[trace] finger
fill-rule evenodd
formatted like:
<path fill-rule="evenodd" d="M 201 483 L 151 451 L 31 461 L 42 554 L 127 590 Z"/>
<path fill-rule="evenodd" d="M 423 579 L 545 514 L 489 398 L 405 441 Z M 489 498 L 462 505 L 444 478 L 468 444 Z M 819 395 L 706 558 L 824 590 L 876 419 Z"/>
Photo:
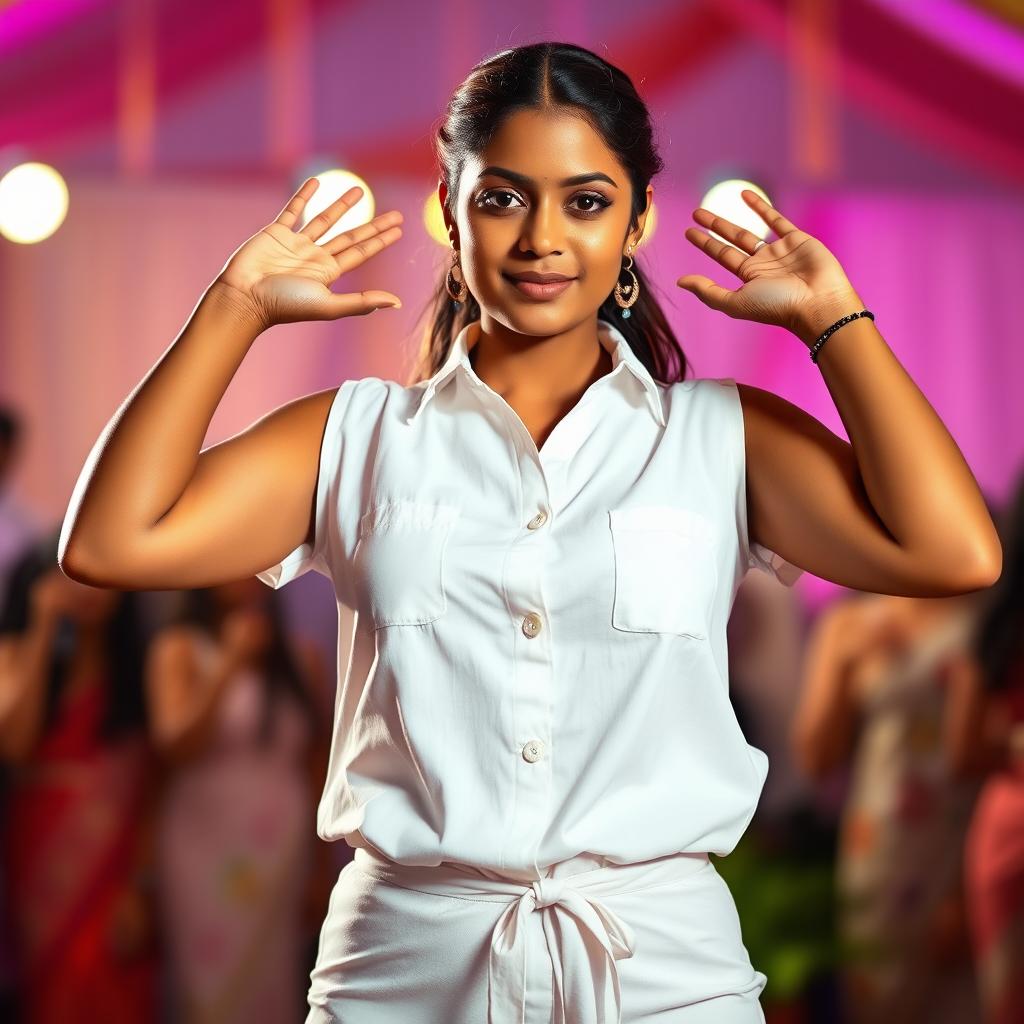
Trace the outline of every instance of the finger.
<path fill-rule="evenodd" d="M 290 228 L 297 222 L 309 199 L 315 192 L 319 186 L 319 180 L 314 176 L 305 181 L 296 193 L 292 197 L 275 220 L 274 222 Z"/>
<path fill-rule="evenodd" d="M 748 254 L 752 253 L 754 248 L 761 239 L 751 231 L 742 228 L 728 220 L 715 214 L 704 208 L 699 208 L 693 212 L 694 218 L 720 236 L 742 249 Z"/>
<path fill-rule="evenodd" d="M 401 238 L 402 228 L 396 225 L 378 234 L 349 246 L 334 258 L 341 273 L 351 271 L 389 245 Z"/>
<path fill-rule="evenodd" d="M 401 300 L 392 293 L 380 290 L 366 290 L 361 292 L 347 293 L 331 293 L 323 305 L 323 319 L 336 319 L 348 316 L 366 315 L 380 308 L 400 308 Z"/>
<path fill-rule="evenodd" d="M 399 211 L 393 210 L 378 216 L 366 223 L 340 233 L 321 245 L 329 254 L 337 256 L 345 249 L 357 242 L 364 241 L 390 227 L 401 223 L 404 218 Z"/>
<path fill-rule="evenodd" d="M 759 195 L 751 190 L 743 189 L 741 194 L 744 198 L 779 237 L 787 233 L 799 230 L 796 226 L 782 215 Z"/>
<path fill-rule="evenodd" d="M 318 238 L 346 211 L 354 205 L 361 198 L 363 191 L 360 186 L 356 185 L 350 188 L 322 211 L 311 219 L 297 232 L 313 240 Z"/>
<path fill-rule="evenodd" d="M 735 247 L 713 238 L 706 233 L 695 228 L 688 228 L 684 233 L 685 237 L 727 269 L 738 275 L 740 266 L 749 258 L 749 254 L 741 251 Z"/>
<path fill-rule="evenodd" d="M 702 275 L 685 275 L 676 281 L 679 286 L 693 293 L 710 308 L 733 315 L 733 306 L 736 293 L 724 288 Z"/>

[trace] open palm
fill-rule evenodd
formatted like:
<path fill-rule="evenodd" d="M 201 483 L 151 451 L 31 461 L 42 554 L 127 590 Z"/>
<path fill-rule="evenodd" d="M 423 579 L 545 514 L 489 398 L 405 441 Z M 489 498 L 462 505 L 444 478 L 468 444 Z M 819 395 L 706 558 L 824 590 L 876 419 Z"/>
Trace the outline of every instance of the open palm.
<path fill-rule="evenodd" d="M 322 244 L 317 242 L 358 199 L 363 190 L 356 185 L 298 230 L 294 230 L 308 201 L 320 185 L 314 176 L 302 185 L 276 219 L 247 240 L 231 256 L 218 278 L 246 303 L 263 326 L 305 320 L 329 320 L 365 314 L 383 306 L 400 306 L 400 300 L 393 293 L 377 289 L 346 293 L 331 292 L 330 285 L 344 273 L 353 270 L 401 237 L 402 213 L 391 210 Z"/>
<path fill-rule="evenodd" d="M 739 289 L 729 290 L 701 275 L 685 275 L 676 281 L 679 286 L 694 293 L 707 305 L 732 317 L 794 329 L 801 323 L 812 318 L 816 310 L 835 306 L 856 293 L 838 261 L 822 242 L 798 228 L 758 195 L 750 190 L 742 190 L 743 197 L 779 237 L 754 251 L 760 239 L 754 234 L 703 208 L 694 211 L 694 219 L 733 244 L 727 244 L 696 228 L 687 228 L 685 236 L 743 282 Z"/>

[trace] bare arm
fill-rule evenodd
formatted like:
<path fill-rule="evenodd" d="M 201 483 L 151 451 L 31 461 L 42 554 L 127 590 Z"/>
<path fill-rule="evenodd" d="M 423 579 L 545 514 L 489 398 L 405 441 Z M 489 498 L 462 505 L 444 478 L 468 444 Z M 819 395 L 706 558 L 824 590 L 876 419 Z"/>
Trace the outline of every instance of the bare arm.
<path fill-rule="evenodd" d="M 43 731 L 55 646 L 62 617 L 74 615 L 74 592 L 79 588 L 55 566 L 35 579 L 30 589 L 27 625 L 23 632 L 0 637 L 0 756 L 11 761 L 23 760 L 32 753 Z"/>
<path fill-rule="evenodd" d="M 853 443 L 842 440 L 812 416 L 781 397 L 751 385 L 740 384 L 746 440 L 748 520 L 749 536 L 793 563 L 841 585 L 868 592 L 912 596 L 939 597 L 990 586 L 1001 573 L 1001 549 L 998 536 L 971 471 L 938 416 L 903 369 L 870 319 L 862 318 L 843 326 L 822 348 L 819 363 Z M 863 308 L 857 299 L 848 306 Z"/>
<path fill-rule="evenodd" d="M 874 322 L 863 316 L 838 328 L 820 350 L 816 361 L 851 441 L 845 443 L 815 419 L 778 396 L 751 386 L 740 387 L 746 436 L 749 534 L 752 539 L 795 565 L 837 583 L 863 591 L 909 596 L 938 597 L 986 588 L 1000 576 L 1002 555 L 998 534 L 970 468 L 944 424 L 884 340 Z M 701 207 L 693 216 L 726 241 L 694 228 L 686 229 L 688 239 L 742 280 L 742 287 L 731 291 L 700 275 L 686 275 L 676 282 L 728 316 L 787 327 L 809 349 L 821 333 L 845 316 L 864 310 L 864 303 L 835 258 L 821 242 L 800 229 L 751 189 L 740 195 L 779 237 L 769 245 L 751 232 Z"/>
<path fill-rule="evenodd" d="M 790 742 L 795 761 L 810 778 L 819 779 L 849 759 L 859 719 L 859 708 L 850 673 L 859 647 L 852 635 L 858 632 L 852 627 L 855 614 L 846 601 L 822 611 L 809 637 L 805 654 L 801 696 L 791 727 Z"/>
<path fill-rule="evenodd" d="M 25 759 L 34 748 L 41 733 L 46 704 L 47 688 L 55 636 L 58 623 L 56 617 L 35 618 L 23 635 L 6 635 L 0 638 L 0 757 L 7 761 L 17 762 Z"/>
<path fill-rule="evenodd" d="M 336 388 L 297 399 L 271 412 L 234 437 L 200 452 L 200 445 L 233 376 L 258 335 L 276 323 L 362 315 L 398 300 L 388 292 L 334 293 L 327 287 L 343 271 L 357 266 L 399 238 L 401 214 L 392 210 L 319 246 L 316 241 L 359 196 L 352 189 L 299 231 L 292 230 L 312 192 L 310 178 L 275 220 L 242 245 L 198 303 L 183 330 L 112 418 L 91 450 L 72 494 L 58 550 L 61 568 L 70 577 L 86 584 L 124 589 L 171 589 L 208 586 L 256 574 L 311 537 L 321 437 Z"/>

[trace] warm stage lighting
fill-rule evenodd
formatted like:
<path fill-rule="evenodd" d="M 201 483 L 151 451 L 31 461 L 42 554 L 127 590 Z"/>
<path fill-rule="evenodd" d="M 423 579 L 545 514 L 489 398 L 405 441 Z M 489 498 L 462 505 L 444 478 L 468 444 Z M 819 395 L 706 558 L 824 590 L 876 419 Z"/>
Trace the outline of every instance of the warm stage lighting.
<path fill-rule="evenodd" d="M 749 189 L 771 204 L 771 200 L 763 189 L 749 180 L 734 178 L 716 183 L 706 192 L 699 205 L 705 209 L 737 225 L 750 231 L 760 239 L 766 238 L 771 231 L 761 218 L 743 198 L 741 193 L 745 189 Z M 735 245 L 704 226 L 700 224 L 700 230 L 736 249 Z"/>
<path fill-rule="evenodd" d="M 69 205 L 69 192 L 64 180 L 57 170 L 46 164 L 35 162 L 25 162 L 14 167 L 0 179 L 0 234 L 15 243 L 30 244 L 39 242 L 51 236 L 64 221 Z"/>
<path fill-rule="evenodd" d="M 352 187 L 357 185 L 364 191 L 358 201 L 323 235 L 317 239 L 317 244 L 323 244 L 343 232 L 372 220 L 375 215 L 375 198 L 366 181 L 352 171 L 334 168 L 317 172 L 309 171 L 302 180 L 315 175 L 321 184 L 307 203 L 303 216 L 302 227 Z"/>
<path fill-rule="evenodd" d="M 451 244 L 444 221 L 442 209 L 435 189 L 430 192 L 423 206 L 422 214 L 423 222 L 429 237 L 442 246 L 448 248 Z"/>

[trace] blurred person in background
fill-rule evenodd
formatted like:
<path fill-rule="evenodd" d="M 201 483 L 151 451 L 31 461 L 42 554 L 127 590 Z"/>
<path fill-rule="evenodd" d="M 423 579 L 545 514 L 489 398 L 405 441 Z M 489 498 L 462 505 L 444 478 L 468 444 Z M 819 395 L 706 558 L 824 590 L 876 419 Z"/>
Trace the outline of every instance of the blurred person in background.
<path fill-rule="evenodd" d="M 147 688 L 153 706 L 156 738 L 168 766 L 157 837 L 162 916 L 169 953 L 169 994 L 176 1021 L 269 1022 L 284 1024 L 302 1019 L 307 965 L 305 905 L 316 861 L 313 780 L 323 778 L 326 678 L 314 645 L 287 639 L 278 597 L 254 577 L 235 582 L 182 592 L 180 609 L 154 639 L 147 667 Z M 326 900 L 312 917 L 322 917 Z"/>
<path fill-rule="evenodd" d="M 817 793 L 797 766 L 788 734 L 799 699 L 807 616 L 797 589 L 763 572 L 750 572 L 737 592 L 728 623 L 729 695 L 745 737 L 768 756 L 770 767 L 759 803 L 748 828 L 733 851 L 715 865 L 734 894 L 750 956 L 773 981 L 761 998 L 768 1021 L 782 1021 L 798 1014 L 816 1020 L 834 1019 L 838 999 L 835 980 L 836 947 L 832 891 L 834 864 L 834 813 L 819 814 L 814 804 Z"/>
<path fill-rule="evenodd" d="M 973 657 L 960 659 L 952 675 L 952 712 L 948 740 L 953 765 L 962 777 L 984 780 L 967 834 L 965 868 L 967 904 L 977 980 L 987 1022 L 994 1024 L 1020 1024 L 1024 1019 L 1024 638 L 1024 478 L 1022 474 L 999 525 L 1005 558 L 1002 576 L 991 589 L 977 634 Z"/>
<path fill-rule="evenodd" d="M 12 484 L 15 465 L 21 453 L 23 442 L 23 428 L 21 418 L 14 408 L 0 404 L 0 608 L 3 607 L 10 572 L 15 562 L 30 544 L 38 539 L 42 530 L 33 512 L 16 497 Z"/>
<path fill-rule="evenodd" d="M 55 531 L 30 548 L 15 565 L 0 619 L 0 751 L 8 767 L 3 816 L 3 880 L 15 949 L 19 1020 L 41 1024 L 142 1022 L 155 1019 L 159 959 L 153 922 L 150 812 L 153 802 L 153 776 L 143 692 L 144 636 L 138 621 L 138 594 L 80 584 L 64 576 L 57 564 L 58 535 Z"/>
<path fill-rule="evenodd" d="M 766 778 L 756 813 L 762 821 L 783 822 L 807 799 L 807 781 L 795 765 L 789 738 L 790 723 L 798 701 L 805 632 L 805 616 L 800 598 L 794 588 L 763 572 L 752 572 L 746 576 L 733 604 L 728 623 L 729 692 L 742 727 L 750 742 L 768 754 L 771 769 Z"/>
<path fill-rule="evenodd" d="M 809 637 L 802 700 L 793 723 L 793 747 L 806 774 L 819 781 L 840 767 L 849 770 L 848 787 L 839 826 L 836 876 L 841 988 L 848 1019 L 858 1024 L 885 1020 L 961 1024 L 981 1020 L 967 935 L 961 879 L 964 837 L 977 791 L 975 783 L 954 777 L 944 743 L 950 704 L 949 680 L 953 664 L 968 655 L 986 589 L 944 598 L 863 595 L 839 601 L 821 613 Z"/>

